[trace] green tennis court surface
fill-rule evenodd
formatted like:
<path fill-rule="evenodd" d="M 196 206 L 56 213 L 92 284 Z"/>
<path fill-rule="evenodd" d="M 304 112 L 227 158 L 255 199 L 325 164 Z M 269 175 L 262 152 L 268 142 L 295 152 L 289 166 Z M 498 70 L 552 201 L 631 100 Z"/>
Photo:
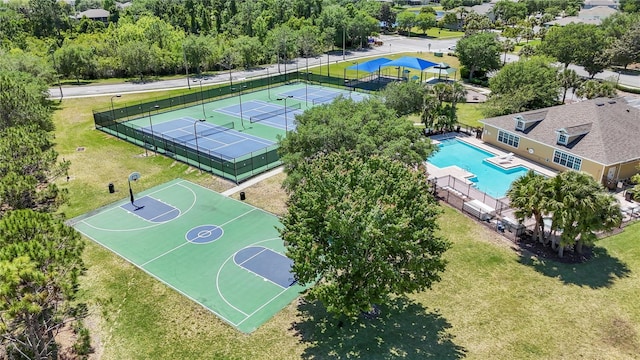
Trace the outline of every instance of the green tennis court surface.
<path fill-rule="evenodd" d="M 245 333 L 252 332 L 297 297 L 304 288 L 295 283 L 290 271 L 291 261 L 283 255 L 285 250 L 276 228 L 280 225 L 277 217 L 259 209 L 211 191 L 181 178 L 137 194 L 134 205 L 127 199 L 71 220 L 74 227 L 85 235 L 211 311 L 228 323 Z"/>

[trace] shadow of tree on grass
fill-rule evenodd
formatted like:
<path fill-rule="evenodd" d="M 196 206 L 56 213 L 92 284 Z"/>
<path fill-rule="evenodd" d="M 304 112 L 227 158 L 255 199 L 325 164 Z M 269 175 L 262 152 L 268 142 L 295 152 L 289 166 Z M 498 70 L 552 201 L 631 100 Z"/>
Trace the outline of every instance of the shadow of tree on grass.
<path fill-rule="evenodd" d="M 520 254 L 520 263 L 531 266 L 537 271 L 547 276 L 557 278 L 567 284 L 572 284 L 594 288 L 610 287 L 619 278 L 628 277 L 631 271 L 626 264 L 611 256 L 605 248 L 598 247 L 594 247 L 592 251 L 593 253 L 590 259 L 581 263 L 563 263 L 548 259 L 533 256 L 529 253 L 524 252 Z"/>
<path fill-rule="evenodd" d="M 453 342 L 453 337 L 447 330 L 452 326 L 437 312 L 428 312 L 422 305 L 405 298 L 398 298 L 387 306 L 382 306 L 380 316 L 373 319 L 360 318 L 352 322 L 346 320 L 340 328 L 337 319 L 327 312 L 320 302 L 301 302 L 298 308 L 303 315 L 304 321 L 292 324 L 292 328 L 303 343 L 309 345 L 301 357 L 305 359 L 449 359 L 459 359 L 465 356 L 466 350 Z"/>

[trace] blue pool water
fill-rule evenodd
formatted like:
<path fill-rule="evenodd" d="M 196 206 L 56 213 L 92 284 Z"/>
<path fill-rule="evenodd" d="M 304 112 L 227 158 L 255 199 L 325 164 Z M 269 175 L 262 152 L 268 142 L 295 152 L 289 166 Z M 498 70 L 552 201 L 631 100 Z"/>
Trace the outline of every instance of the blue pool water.
<path fill-rule="evenodd" d="M 476 185 L 474 186 L 479 190 L 488 194 L 497 199 L 504 197 L 512 182 L 527 172 L 527 168 L 520 166 L 508 169 L 504 169 L 485 160 L 487 158 L 495 157 L 495 155 L 455 139 L 441 141 L 440 150 L 429 158 L 428 162 L 433 165 L 442 168 L 455 165 L 474 174 L 474 177 L 467 179 Z"/>

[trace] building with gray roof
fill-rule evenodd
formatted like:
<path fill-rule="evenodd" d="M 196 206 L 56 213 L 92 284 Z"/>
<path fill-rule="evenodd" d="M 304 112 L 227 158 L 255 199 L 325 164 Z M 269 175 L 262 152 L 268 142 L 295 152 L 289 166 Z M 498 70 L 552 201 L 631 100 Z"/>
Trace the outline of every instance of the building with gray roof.
<path fill-rule="evenodd" d="M 586 172 L 609 187 L 640 172 L 640 108 L 634 103 L 635 99 L 619 97 L 613 99 L 601 98 L 514 114 L 485 119 L 481 121 L 485 126 L 482 136 L 483 141 L 527 159 L 559 171 L 570 169 Z"/>

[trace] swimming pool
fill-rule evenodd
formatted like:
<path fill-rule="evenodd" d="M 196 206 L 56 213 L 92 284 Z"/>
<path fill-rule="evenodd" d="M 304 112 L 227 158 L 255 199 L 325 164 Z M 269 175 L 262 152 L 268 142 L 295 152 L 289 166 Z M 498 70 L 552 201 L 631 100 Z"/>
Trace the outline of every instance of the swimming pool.
<path fill-rule="evenodd" d="M 437 167 L 442 168 L 455 165 L 475 175 L 476 176 L 468 179 L 474 183 L 477 189 L 497 199 L 504 197 L 512 182 L 521 176 L 527 173 L 528 169 L 526 167 L 520 166 L 508 169 L 504 169 L 485 160 L 485 159 L 497 156 L 456 139 L 443 140 L 440 144 L 440 150 L 429 158 L 428 162 Z"/>

